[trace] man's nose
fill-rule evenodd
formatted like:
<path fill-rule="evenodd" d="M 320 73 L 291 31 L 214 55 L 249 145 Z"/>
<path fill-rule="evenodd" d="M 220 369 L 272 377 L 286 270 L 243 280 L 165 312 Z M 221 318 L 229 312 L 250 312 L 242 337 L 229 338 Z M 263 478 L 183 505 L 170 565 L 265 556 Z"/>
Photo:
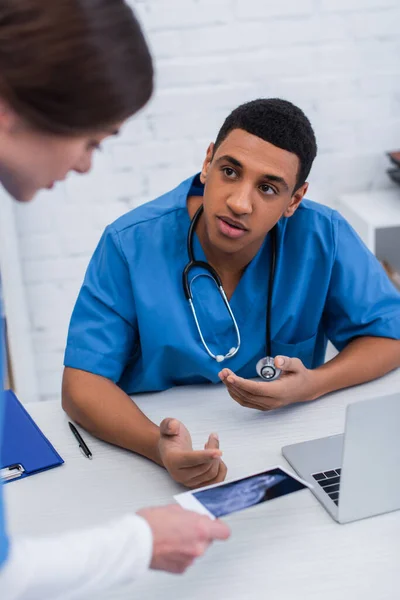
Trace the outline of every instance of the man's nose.
<path fill-rule="evenodd" d="M 252 196 L 251 189 L 247 186 L 242 186 L 236 189 L 229 197 L 227 201 L 228 206 L 234 213 L 239 214 L 249 214 L 253 211 Z"/>

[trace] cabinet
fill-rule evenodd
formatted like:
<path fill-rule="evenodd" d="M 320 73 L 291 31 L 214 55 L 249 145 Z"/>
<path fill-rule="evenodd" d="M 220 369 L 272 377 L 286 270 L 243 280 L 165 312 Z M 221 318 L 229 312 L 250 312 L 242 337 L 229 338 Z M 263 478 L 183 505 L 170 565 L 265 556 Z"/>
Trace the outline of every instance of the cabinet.
<path fill-rule="evenodd" d="M 339 197 L 337 204 L 337 208 L 353 227 L 367 246 L 377 257 L 381 261 L 387 261 L 396 271 L 400 272 L 400 186 L 399 189 L 377 190 L 364 193 L 346 194 Z"/>

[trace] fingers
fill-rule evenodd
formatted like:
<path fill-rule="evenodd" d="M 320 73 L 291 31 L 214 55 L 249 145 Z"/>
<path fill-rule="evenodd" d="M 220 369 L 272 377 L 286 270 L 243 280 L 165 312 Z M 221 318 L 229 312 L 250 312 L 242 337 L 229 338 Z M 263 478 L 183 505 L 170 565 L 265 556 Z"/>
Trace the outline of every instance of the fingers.
<path fill-rule="evenodd" d="M 244 407 L 263 411 L 267 411 L 279 407 L 281 403 L 276 399 L 265 396 L 262 398 L 258 396 L 254 396 L 243 392 L 235 386 L 227 383 L 227 388 L 229 393 L 234 400 Z"/>
<path fill-rule="evenodd" d="M 194 466 L 197 466 L 213 462 L 211 461 L 222 456 L 221 450 L 217 449 L 204 449 L 206 450 L 183 452 L 179 452 L 179 468 L 190 468 Z"/>
<path fill-rule="evenodd" d="M 217 540 L 227 540 L 230 536 L 230 530 L 228 526 L 219 519 L 214 520 L 207 516 L 200 516 L 197 525 L 197 538 L 198 536 L 197 545 L 198 549 L 200 549 L 199 546 L 205 543 L 207 547 L 212 541 Z"/>
<path fill-rule="evenodd" d="M 215 478 L 207 483 L 207 485 L 212 485 L 218 483 L 219 483 L 225 480 L 227 473 L 227 467 L 223 461 L 219 461 L 219 469 L 217 474 Z"/>
<path fill-rule="evenodd" d="M 229 385 L 233 385 L 242 392 L 245 392 L 254 396 L 258 396 L 265 397 L 266 395 L 273 397 L 278 394 L 280 389 L 282 385 L 282 381 L 278 380 L 270 382 L 262 382 L 249 380 L 239 377 L 234 374 L 228 376 L 224 383 L 228 386 Z"/>
<path fill-rule="evenodd" d="M 190 470 L 188 474 L 190 473 L 190 478 L 183 482 L 185 486 L 192 489 L 208 485 L 215 483 L 218 476 L 219 475 L 220 465 L 224 463 L 219 459 L 215 459 L 208 467 L 204 472 L 192 478 L 192 470 Z"/>
<path fill-rule="evenodd" d="M 160 435 L 171 436 L 176 436 L 179 434 L 180 428 L 180 424 L 178 420 L 173 418 L 166 418 L 161 422 L 160 427 Z"/>
<path fill-rule="evenodd" d="M 198 529 L 198 533 L 200 545 L 205 542 L 208 546 L 213 540 L 225 540 L 229 538 L 231 533 L 229 527 L 219 519 L 212 520 L 207 516 L 202 516 L 199 518 Z"/>
<path fill-rule="evenodd" d="M 232 398 L 243 406 L 254 408 L 261 410 L 269 410 L 265 405 L 264 400 L 266 396 L 266 388 L 264 384 L 261 388 L 259 382 L 254 382 L 243 379 L 237 376 L 229 369 L 224 369 L 218 374 L 221 380 L 226 386 Z M 254 396 L 260 396 L 260 401 L 255 399 Z M 249 403 L 249 393 L 252 397 L 252 401 Z M 267 384 L 270 386 L 272 381 Z"/>
<path fill-rule="evenodd" d="M 206 444 L 205 445 L 205 449 L 219 449 L 220 445 L 219 444 L 219 438 L 217 433 L 211 433 Z"/>
<path fill-rule="evenodd" d="M 221 468 L 222 462 L 219 455 L 211 461 L 204 462 L 197 466 L 185 466 L 179 468 L 181 475 L 180 480 L 186 487 L 193 488 L 199 487 L 213 483 L 216 481 L 220 471 L 221 473 L 225 470 Z M 205 450 L 219 452 L 219 439 L 217 433 L 211 433 L 205 446 Z"/>
<path fill-rule="evenodd" d="M 209 463 L 204 464 L 200 466 L 193 467 L 189 469 L 185 469 L 187 478 L 186 481 L 188 485 L 192 483 L 200 485 L 201 481 L 204 479 L 206 481 L 215 477 L 218 471 L 218 464 L 221 459 L 215 459 Z M 216 471 L 212 474 L 212 470 Z"/>
<path fill-rule="evenodd" d="M 226 369 L 221 370 L 219 374 L 218 375 L 221 380 L 221 381 L 225 381 L 225 380 L 229 375 L 233 375 L 233 373 L 230 369 L 224 368 Z"/>
<path fill-rule="evenodd" d="M 221 370 L 220 377 L 232 398 L 242 406 L 260 410 L 274 410 L 295 402 L 304 401 L 308 398 L 313 397 L 313 385 L 311 372 L 303 363 L 300 359 L 284 356 L 276 356 L 274 360 L 276 366 L 282 370 L 282 377 L 277 380 L 267 382 L 263 381 L 246 380 L 238 376 L 227 369 Z"/>
<path fill-rule="evenodd" d="M 289 372 L 297 372 L 304 368 L 304 365 L 300 359 L 296 358 L 292 358 L 284 356 L 276 356 L 274 360 L 275 366 L 276 366 L 284 371 Z"/>
<path fill-rule="evenodd" d="M 230 535 L 230 530 L 223 522 L 199 515 L 194 512 L 183 509 L 177 505 L 171 505 L 166 507 L 148 508 L 140 510 L 137 514 L 146 520 L 153 532 L 153 549 L 151 563 L 151 569 L 167 571 L 173 573 L 183 573 L 199 557 L 203 555 L 211 543 L 217 540 L 227 540 Z"/>
<path fill-rule="evenodd" d="M 168 570 L 173 573 L 179 574 L 183 573 L 191 566 L 192 566 L 196 559 L 204 555 L 210 545 L 215 541 L 225 541 L 230 538 L 231 532 L 228 526 L 220 520 L 213 520 L 205 516 L 203 517 L 199 517 L 199 523 L 197 525 L 198 535 L 197 534 L 198 539 L 191 548 L 188 553 L 182 553 L 176 557 L 174 563 L 170 565 Z"/>
<path fill-rule="evenodd" d="M 242 406 L 247 407 L 248 407 L 248 404 L 246 400 L 243 395 L 238 389 L 231 385 L 227 385 L 227 389 L 229 393 L 229 394 L 236 402 Z"/>
<path fill-rule="evenodd" d="M 250 401 L 249 403 L 249 398 L 248 394 L 245 393 L 239 388 L 235 385 L 229 384 L 227 384 L 227 388 L 232 398 L 241 405 L 247 407 L 249 407 Z M 255 407 L 254 405 L 258 403 L 257 398 L 253 398 L 253 408 Z"/>
<path fill-rule="evenodd" d="M 225 540 L 229 539 L 231 533 L 229 528 L 226 524 L 219 520 L 211 521 L 210 528 L 210 540 Z"/>
<path fill-rule="evenodd" d="M 210 434 L 205 446 L 204 450 L 193 451 L 190 436 L 185 427 L 177 419 L 164 419 L 160 426 L 160 440 L 159 442 L 160 454 L 164 465 L 174 480 L 188 487 L 197 487 L 205 485 L 217 477 L 219 470 L 220 457 L 223 455 L 219 447 L 219 442 L 218 435 L 214 433 Z"/>

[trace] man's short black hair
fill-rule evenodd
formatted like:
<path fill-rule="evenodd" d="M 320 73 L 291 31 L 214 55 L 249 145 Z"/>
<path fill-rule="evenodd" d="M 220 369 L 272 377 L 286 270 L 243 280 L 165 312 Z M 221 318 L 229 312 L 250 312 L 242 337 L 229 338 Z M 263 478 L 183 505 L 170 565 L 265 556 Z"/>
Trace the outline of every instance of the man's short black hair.
<path fill-rule="evenodd" d="M 300 161 L 300 168 L 298 173 L 295 191 L 304 184 L 309 174 L 313 162 L 317 153 L 317 147 L 315 135 L 310 122 L 301 109 L 288 101 L 276 98 L 270 99 L 259 99 L 248 102 L 237 107 L 226 119 L 219 132 L 215 142 L 215 151 L 233 129 L 241 129 L 266 141 L 275 146 L 296 154 Z"/>

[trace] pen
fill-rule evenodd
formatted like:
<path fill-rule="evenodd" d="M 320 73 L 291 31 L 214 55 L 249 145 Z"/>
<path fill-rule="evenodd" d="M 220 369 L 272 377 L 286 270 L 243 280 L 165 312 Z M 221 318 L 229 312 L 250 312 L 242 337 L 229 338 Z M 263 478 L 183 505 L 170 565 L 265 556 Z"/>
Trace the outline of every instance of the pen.
<path fill-rule="evenodd" d="M 74 425 L 70 422 L 68 422 L 70 428 L 73 434 L 78 442 L 80 448 L 83 453 L 87 458 L 92 459 L 92 454 L 82 437 Z"/>

